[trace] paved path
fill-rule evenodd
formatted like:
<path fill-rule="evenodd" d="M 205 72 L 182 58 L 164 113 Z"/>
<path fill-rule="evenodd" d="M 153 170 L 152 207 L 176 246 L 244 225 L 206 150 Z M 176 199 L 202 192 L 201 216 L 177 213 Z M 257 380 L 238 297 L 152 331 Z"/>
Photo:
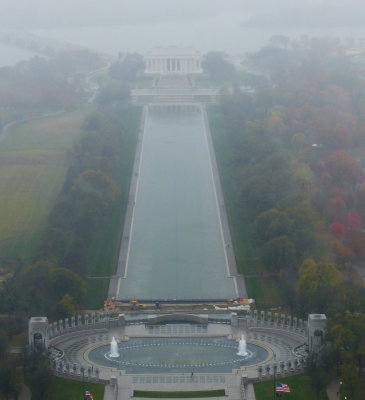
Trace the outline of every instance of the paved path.
<path fill-rule="evenodd" d="M 339 400 L 339 395 L 340 385 L 339 380 L 334 380 L 327 386 L 326 391 L 327 395 L 329 400 Z"/>
<path fill-rule="evenodd" d="M 245 395 L 246 395 L 246 399 L 244 400 L 256 400 L 255 394 L 254 387 L 252 383 L 251 383 L 247 385 Z"/>
<path fill-rule="evenodd" d="M 31 400 L 32 395 L 30 390 L 27 386 L 23 384 L 21 388 L 21 390 L 18 397 L 18 400 Z"/>

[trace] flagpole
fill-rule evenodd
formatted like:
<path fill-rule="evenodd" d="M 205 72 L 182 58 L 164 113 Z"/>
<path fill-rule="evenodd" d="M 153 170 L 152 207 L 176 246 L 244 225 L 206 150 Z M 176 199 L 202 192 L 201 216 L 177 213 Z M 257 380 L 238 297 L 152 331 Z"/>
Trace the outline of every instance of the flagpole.
<path fill-rule="evenodd" d="M 276 370 L 275 366 L 276 360 L 276 353 L 274 353 L 274 363 L 273 367 L 274 371 L 274 400 L 276 400 Z"/>

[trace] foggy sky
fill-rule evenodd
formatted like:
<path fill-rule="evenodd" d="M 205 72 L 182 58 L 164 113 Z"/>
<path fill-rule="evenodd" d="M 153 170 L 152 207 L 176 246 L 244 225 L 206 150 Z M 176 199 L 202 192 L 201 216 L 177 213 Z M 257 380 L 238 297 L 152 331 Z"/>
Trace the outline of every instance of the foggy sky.
<path fill-rule="evenodd" d="M 11 27 L 37 28 L 113 24 L 129 24 L 181 20 L 195 20 L 224 13 L 235 13 L 241 15 L 243 23 L 260 26 L 357 26 L 365 23 L 365 3 L 361 0 L 61 0 L 0 0 L 1 11 L 0 18 L 0 26 Z"/>

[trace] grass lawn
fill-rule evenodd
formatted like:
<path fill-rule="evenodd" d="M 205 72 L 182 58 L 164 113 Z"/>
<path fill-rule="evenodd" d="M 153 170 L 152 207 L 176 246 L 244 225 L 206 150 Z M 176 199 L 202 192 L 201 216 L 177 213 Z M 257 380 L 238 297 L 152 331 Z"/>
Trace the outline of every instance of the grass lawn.
<path fill-rule="evenodd" d="M 254 385 L 256 400 L 271 400 L 275 399 L 279 400 L 316 400 L 317 398 L 313 390 L 310 386 L 309 377 L 304 374 L 296 376 L 281 378 L 278 381 L 289 385 L 291 392 L 289 393 L 282 393 L 282 397 L 274 397 L 274 381 L 270 381 L 259 383 Z"/>
<path fill-rule="evenodd" d="M 0 258 L 13 257 L 27 258 L 31 255 L 38 242 L 39 232 L 57 197 L 62 186 L 68 166 L 67 152 L 79 138 L 81 133 L 81 127 L 86 111 L 85 109 L 79 109 L 61 115 L 51 116 L 20 123 L 12 126 L 0 140 L 0 218 L 2 222 L 0 226 Z"/>
<path fill-rule="evenodd" d="M 53 395 L 51 400 L 74 400 L 83 399 L 83 386 L 82 382 L 78 381 L 65 379 L 57 377 L 53 377 Z M 85 382 L 85 389 L 91 392 L 95 400 L 103 400 L 104 394 L 104 385 Z"/>
<path fill-rule="evenodd" d="M 281 284 L 276 281 L 271 277 L 256 277 L 246 276 L 245 279 L 247 289 L 250 297 L 254 298 L 256 301 L 256 305 L 259 309 L 263 309 L 270 308 L 277 304 L 280 304 L 280 296 L 278 286 Z"/>
<path fill-rule="evenodd" d="M 134 391 L 133 397 L 150 398 L 195 398 L 214 397 L 218 397 L 225 396 L 225 389 L 220 390 L 200 391 L 193 391 L 173 392 L 169 392 L 147 391 L 140 391 L 138 390 Z"/>

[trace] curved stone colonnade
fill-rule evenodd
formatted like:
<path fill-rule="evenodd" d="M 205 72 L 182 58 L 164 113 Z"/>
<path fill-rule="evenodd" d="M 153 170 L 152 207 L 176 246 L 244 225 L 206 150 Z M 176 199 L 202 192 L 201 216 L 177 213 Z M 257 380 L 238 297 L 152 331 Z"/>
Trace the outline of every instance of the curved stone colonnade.
<path fill-rule="evenodd" d="M 49 343 L 53 354 L 51 364 L 56 374 L 80 380 L 107 382 L 116 377 L 128 386 L 142 390 L 156 386 L 156 390 L 162 386 L 167 390 L 176 389 L 180 390 L 187 389 L 188 384 L 193 384 L 196 377 L 196 387 L 222 387 L 221 379 L 228 380 L 235 376 L 239 376 L 251 382 L 273 378 L 274 374 L 279 377 L 301 373 L 304 369 L 306 357 L 307 327 L 305 321 L 273 313 L 254 311 L 238 317 L 236 313 L 221 315 L 223 314 L 195 315 L 189 320 L 189 314 L 184 314 L 185 326 L 173 324 L 174 318 L 179 318 L 179 314 L 155 315 L 119 315 L 104 313 L 80 316 L 55 322 L 49 325 Z M 256 344 L 268 350 L 269 355 L 264 362 L 235 369 L 230 372 L 199 372 L 199 368 L 195 370 L 193 382 L 185 373 L 158 372 L 144 373 L 126 373 L 122 370 L 94 364 L 87 357 L 92 348 L 108 345 L 114 335 L 121 342 L 133 337 L 146 338 L 182 337 L 199 338 L 218 336 L 237 340 L 244 332 L 248 343 Z M 224 377 L 215 381 L 212 376 Z"/>

